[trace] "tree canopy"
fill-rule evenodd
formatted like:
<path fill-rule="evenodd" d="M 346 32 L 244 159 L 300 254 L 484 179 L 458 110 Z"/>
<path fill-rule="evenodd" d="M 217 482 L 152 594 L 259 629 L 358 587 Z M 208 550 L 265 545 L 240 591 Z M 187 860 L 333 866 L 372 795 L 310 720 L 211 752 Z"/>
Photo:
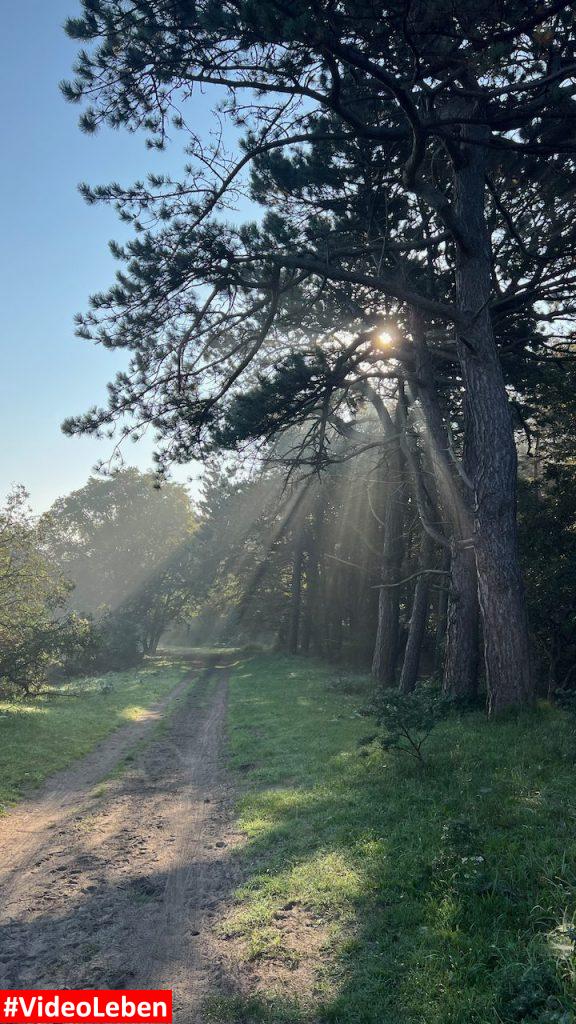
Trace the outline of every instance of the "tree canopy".
<path fill-rule="evenodd" d="M 66 430 L 100 432 L 120 423 L 125 434 L 156 428 L 158 469 L 229 446 L 237 448 L 283 434 L 299 440 L 287 462 L 322 468 L 329 464 L 369 404 L 380 418 L 382 451 L 400 434 L 401 460 L 391 456 L 391 478 L 405 461 L 424 531 L 451 550 L 452 595 L 445 678 L 473 661 L 464 641 L 480 611 L 490 708 L 529 703 L 533 694 L 525 600 L 517 549 L 516 510 L 517 457 L 511 404 L 523 426 L 532 393 L 550 387 L 549 367 L 571 357 L 575 242 L 572 208 L 576 124 L 574 10 L 569 1 L 527 6 L 515 0 L 359 4 L 355 2 L 233 3 L 84 0 L 82 16 L 68 20 L 67 32 L 82 43 L 73 80 L 63 86 L 69 100 L 85 103 L 80 125 L 90 132 L 102 124 L 147 132 L 150 146 L 161 148 L 182 137 L 187 159 L 179 177 L 152 176 L 130 185 L 83 186 L 87 201 L 112 203 L 135 230 L 131 241 L 112 248 L 121 265 L 114 287 L 92 298 L 92 309 L 79 318 L 79 334 L 131 352 L 130 367 L 110 385 L 109 404 L 66 422 Z M 200 89 L 213 95 L 215 133 L 203 136 L 193 128 L 194 102 Z M 228 213 L 242 192 L 264 208 L 259 221 L 240 223 Z M 379 625 L 387 620 L 389 603 L 382 589 Z M 437 477 L 433 489 L 422 486 L 429 472 Z"/>

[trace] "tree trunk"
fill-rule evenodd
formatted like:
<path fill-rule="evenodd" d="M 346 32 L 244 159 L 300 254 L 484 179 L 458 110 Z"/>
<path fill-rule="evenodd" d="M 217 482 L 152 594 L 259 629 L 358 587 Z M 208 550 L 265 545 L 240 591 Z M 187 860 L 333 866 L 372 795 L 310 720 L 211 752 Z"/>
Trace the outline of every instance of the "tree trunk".
<path fill-rule="evenodd" d="M 342 653 L 343 632 L 342 609 L 342 605 L 340 593 L 340 586 L 339 588 L 331 593 L 331 612 L 329 621 L 328 636 L 329 643 L 328 648 L 328 655 L 330 660 L 336 662 L 340 661 Z"/>
<path fill-rule="evenodd" d="M 311 645 L 316 652 L 321 648 L 318 633 L 318 604 L 320 584 L 320 572 L 319 557 L 322 532 L 324 508 L 324 494 L 322 490 L 317 494 L 312 524 L 308 534 L 306 577 L 306 609 L 301 631 L 301 649 L 303 653 L 309 653 Z"/>
<path fill-rule="evenodd" d="M 434 660 L 434 674 L 436 678 L 440 678 L 443 674 L 447 621 L 448 599 L 449 592 L 448 577 L 447 575 L 437 591 L 436 616 L 435 645 Z M 440 568 L 448 574 L 450 570 L 450 556 L 448 551 L 444 550 Z"/>
<path fill-rule="evenodd" d="M 462 146 L 454 167 L 455 199 L 463 236 L 456 248 L 456 294 L 461 319 L 457 337 L 457 346 L 465 386 L 475 464 L 473 478 L 474 490 L 475 546 L 479 598 L 482 617 L 489 710 L 491 714 L 528 703 L 533 695 L 525 598 L 517 551 L 516 511 L 517 457 L 510 410 L 488 308 L 491 292 L 491 265 L 490 240 L 485 217 L 485 159 L 483 143 L 488 130 L 480 126 L 471 126 L 466 130 L 473 143 Z"/>
<path fill-rule="evenodd" d="M 319 552 L 317 599 L 317 603 L 314 615 L 314 623 L 311 634 L 311 653 L 320 657 L 326 653 L 326 641 L 328 629 L 328 621 L 327 608 L 328 604 L 327 591 L 326 569 L 324 555 Z"/>
<path fill-rule="evenodd" d="M 143 653 L 149 655 L 156 653 L 162 634 L 167 626 L 162 615 L 161 617 L 156 617 L 153 621 L 148 623 L 148 627 L 143 637 L 142 641 Z"/>
<path fill-rule="evenodd" d="M 306 654 L 310 652 L 311 641 L 314 625 L 316 620 L 319 574 L 317 551 L 315 549 L 315 542 L 313 541 L 308 553 L 306 572 L 306 610 L 302 624 L 301 637 L 301 651 Z"/>
<path fill-rule="evenodd" d="M 303 562 L 303 547 L 301 534 L 297 538 L 293 561 L 291 590 L 290 611 L 290 619 L 288 637 L 288 652 L 292 654 L 296 654 L 298 650 L 298 645 L 300 629 L 301 609 L 302 572 Z"/>
<path fill-rule="evenodd" d="M 388 477 L 386 483 L 385 511 L 382 518 L 385 522 L 381 569 L 381 579 L 384 586 L 380 587 L 379 598 L 377 631 L 372 666 L 372 673 L 375 679 L 384 686 L 395 686 L 399 639 L 399 612 L 400 590 L 398 585 L 403 558 L 404 503 L 405 499 L 404 469 L 402 456 L 399 445 L 394 445 L 390 450 L 387 465 Z"/>
<path fill-rule="evenodd" d="M 471 489 L 468 481 L 473 472 L 474 454 L 471 444 L 466 403 L 464 413 L 464 444 L 461 476 L 457 471 L 454 460 L 449 454 L 450 447 L 447 429 L 443 419 L 435 384 L 433 362 L 425 337 L 423 324 L 418 314 L 412 315 L 412 331 L 416 356 L 416 367 L 419 384 L 417 393 L 423 415 L 425 427 L 423 438 L 428 450 L 441 508 L 446 522 L 445 533 L 450 539 L 450 548 L 445 550 L 444 567 L 452 566 L 449 592 L 442 595 L 443 603 L 438 623 L 435 670 L 440 673 L 442 664 L 440 657 L 444 659 L 443 685 L 446 692 L 462 697 L 466 695 L 472 697 L 476 694 L 478 683 L 478 609 L 476 572 L 473 552 L 464 550 L 464 544 L 469 548 L 473 538 L 473 517 L 471 505 Z"/>
<path fill-rule="evenodd" d="M 473 550 L 455 543 L 452 550 L 447 620 L 443 686 L 445 692 L 453 697 L 471 699 L 477 694 L 478 684 L 479 632 L 477 582 Z"/>
<path fill-rule="evenodd" d="M 416 688 L 422 647 L 425 635 L 429 604 L 429 584 L 430 578 L 427 572 L 418 577 L 415 589 L 408 635 L 400 681 L 400 690 L 404 693 L 410 693 Z M 424 531 L 422 537 L 420 559 L 420 570 L 430 569 L 434 545 L 428 533 Z"/>

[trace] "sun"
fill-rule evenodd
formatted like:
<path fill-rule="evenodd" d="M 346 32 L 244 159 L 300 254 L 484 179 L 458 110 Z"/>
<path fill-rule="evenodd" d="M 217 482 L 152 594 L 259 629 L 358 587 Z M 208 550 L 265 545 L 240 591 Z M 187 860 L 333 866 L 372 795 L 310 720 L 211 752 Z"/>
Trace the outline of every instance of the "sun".
<path fill-rule="evenodd" d="M 380 330 L 378 330 L 375 336 L 375 344 L 380 348 L 386 349 L 394 345 L 397 339 L 397 332 L 393 325 L 383 325 Z"/>

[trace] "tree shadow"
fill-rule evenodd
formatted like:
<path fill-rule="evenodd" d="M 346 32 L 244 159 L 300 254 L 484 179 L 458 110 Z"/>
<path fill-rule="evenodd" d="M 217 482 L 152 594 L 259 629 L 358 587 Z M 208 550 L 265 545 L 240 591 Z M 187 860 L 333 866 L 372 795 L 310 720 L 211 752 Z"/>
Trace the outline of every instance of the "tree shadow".
<path fill-rule="evenodd" d="M 366 752 L 351 742 L 329 760 L 313 759 L 309 781 L 257 786 L 267 769 L 253 772 L 254 791 L 247 781 L 242 813 L 249 840 L 241 853 L 246 875 L 230 925 L 262 978 L 256 1000 L 215 1004 L 212 1019 L 230 1024 L 314 1022 L 320 1024 L 486 1024 L 493 1021 L 544 1021 L 546 1012 L 571 1021 L 574 976 L 572 962 L 555 954 L 553 937 L 565 919 L 565 897 L 576 890 L 565 860 L 567 831 L 558 818 L 558 803 L 532 800 L 525 787 L 530 774 L 537 793 L 539 777 L 530 759 L 545 755 L 537 719 L 519 727 L 522 755 L 510 742 L 515 725 L 487 726 L 486 751 L 481 751 L 483 722 L 478 715 L 445 725 L 431 743 L 432 768 L 423 770 L 398 756 L 384 757 L 375 745 Z M 292 964 L 291 934 L 283 928 L 283 908 L 294 900 L 325 929 L 329 972 L 320 963 L 316 985 L 300 999 L 307 950 L 297 950 L 297 964 Z M 565 875 L 564 894 L 542 877 L 547 871 Z M 268 973 L 260 964 L 287 963 L 280 985 L 274 971 Z M 254 756 L 266 758 L 266 742 L 255 738 Z M 256 694 L 250 706 L 253 710 L 268 699 Z M 540 894 L 546 911 L 534 908 Z"/>

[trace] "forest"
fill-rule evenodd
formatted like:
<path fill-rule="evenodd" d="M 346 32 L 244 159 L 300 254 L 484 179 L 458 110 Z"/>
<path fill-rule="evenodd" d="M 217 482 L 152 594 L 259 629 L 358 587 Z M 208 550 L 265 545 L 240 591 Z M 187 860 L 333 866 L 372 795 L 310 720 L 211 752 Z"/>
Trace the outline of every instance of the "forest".
<path fill-rule="evenodd" d="M 567 0 L 373 0 L 82 0 L 64 26 L 77 56 L 61 92 L 79 111 L 79 128 L 103 146 L 110 128 L 143 140 L 139 180 L 80 184 L 85 203 L 116 212 L 122 240 L 109 243 L 117 276 L 74 321 L 81 345 L 98 346 L 123 360 L 101 403 L 63 410 L 65 435 L 100 439 L 102 460 L 81 485 L 40 514 L 30 507 L 25 475 L 0 508 L 0 728 L 6 724 L 6 818 L 49 811 L 25 786 L 28 774 L 39 784 L 130 727 L 139 744 L 117 776 L 93 775 L 111 806 L 137 806 L 151 822 L 163 807 L 159 788 L 181 793 L 187 822 L 174 862 L 163 861 L 173 820 L 167 817 L 135 902 L 113 914 L 115 932 L 72 973 L 55 964 L 63 988 L 173 987 L 179 1024 L 393 1024 L 570 1024 L 576 1020 L 576 807 L 573 794 L 576 706 L 576 12 Z M 63 893 L 59 920 L 68 915 L 81 942 L 109 897 L 101 877 L 82 906 Z M 45 952 L 26 976 L 12 958 L 8 981 L 51 980 Z M 131 465 L 130 443 L 152 442 L 154 463 L 146 470 Z M 60 710 L 68 706 L 79 730 L 78 748 L 67 750 Z M 26 939 L 26 916 L 6 926 L 11 945 Z M 177 482 L 175 470 L 198 465 L 199 484 Z M 140 935 L 140 951 L 129 953 L 121 927 Z M 147 715 L 167 716 L 144 745 Z M 139 965 L 117 985 L 118 957 Z M 147 153 L 167 160 L 165 174 L 148 170 Z M 35 743 L 46 744 L 46 765 L 29 760 Z M 146 950 L 143 927 L 159 932 L 158 948 Z M 43 923 L 50 946 L 56 914 Z M 211 852 L 199 866 L 195 842 Z M 188 950 L 200 935 L 202 954 Z"/>

